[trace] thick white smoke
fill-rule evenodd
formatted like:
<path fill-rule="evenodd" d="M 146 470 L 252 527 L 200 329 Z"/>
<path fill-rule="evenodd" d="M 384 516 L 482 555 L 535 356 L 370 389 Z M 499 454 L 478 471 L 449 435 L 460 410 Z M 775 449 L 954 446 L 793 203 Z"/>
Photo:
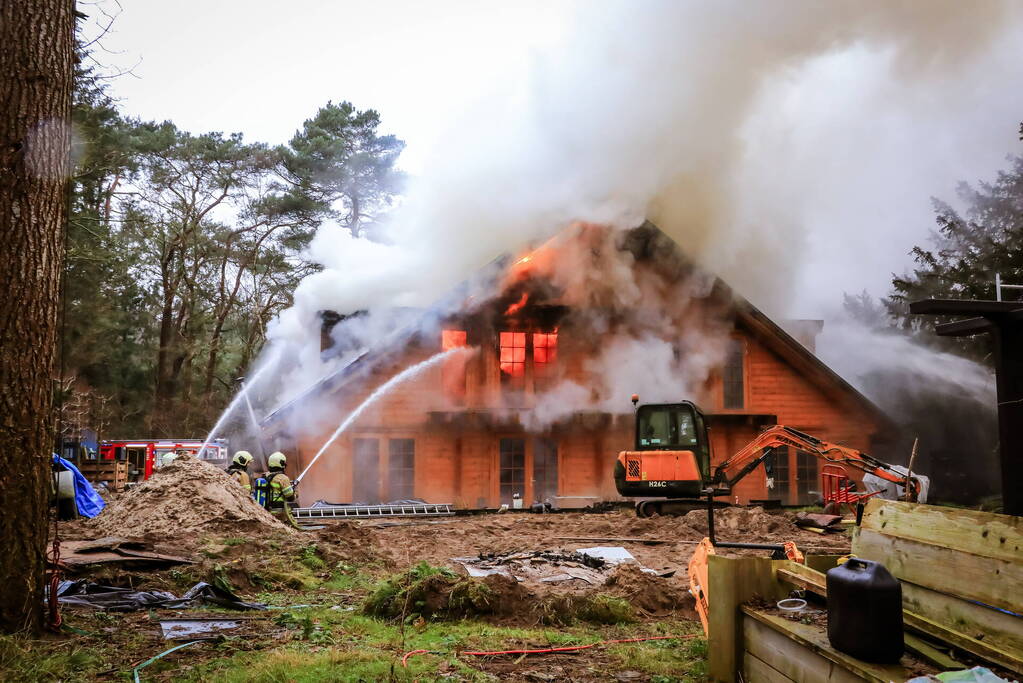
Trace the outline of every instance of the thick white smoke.
<path fill-rule="evenodd" d="M 271 332 L 272 343 L 294 346 L 295 367 L 286 384 L 293 393 L 320 376 L 318 311 L 328 309 L 346 313 L 367 309 L 386 320 L 388 309 L 428 304 L 496 255 L 535 244 L 577 219 L 631 228 L 648 216 L 675 238 L 690 255 L 774 314 L 785 314 L 782 303 L 808 266 L 806 251 L 822 240 L 831 245 L 835 268 L 849 259 L 840 247 L 843 236 L 824 223 L 814 168 L 792 168 L 787 141 L 813 162 L 827 151 L 807 152 L 805 140 L 843 151 L 833 166 L 854 175 L 871 133 L 869 124 L 857 129 L 855 141 L 823 139 L 787 128 L 781 102 L 793 110 L 831 107 L 810 91 L 792 90 L 792 82 L 823 69 L 833 77 L 842 75 L 842 66 L 875 55 L 869 98 L 857 103 L 855 92 L 836 106 L 849 107 L 867 122 L 884 100 L 904 103 L 879 110 L 888 114 L 921 111 L 925 104 L 944 101 L 936 95 L 1001 79 L 1010 91 L 1023 69 L 1005 73 L 1004 53 L 990 54 L 1020 27 L 1018 8 L 1009 2 L 832 1 L 688 2 L 652 0 L 645 2 L 582 3 L 574 30 L 555 48 L 535 56 L 535 67 L 524 81 L 495 73 L 486 94 L 464 111 L 451 112 L 451 129 L 438 143 L 404 201 L 374 240 L 357 240 L 336 227 L 323 227 L 308 255 L 326 268 L 300 285 L 293 308 L 283 314 Z M 923 203 L 929 190 L 907 181 L 902 187 L 921 191 Z M 648 339 L 647 350 L 659 358 L 658 343 Z M 849 226 L 849 217 L 836 217 L 836 225 Z M 914 120 L 898 121 L 909 133 Z M 828 93 L 843 91 L 833 83 Z"/>

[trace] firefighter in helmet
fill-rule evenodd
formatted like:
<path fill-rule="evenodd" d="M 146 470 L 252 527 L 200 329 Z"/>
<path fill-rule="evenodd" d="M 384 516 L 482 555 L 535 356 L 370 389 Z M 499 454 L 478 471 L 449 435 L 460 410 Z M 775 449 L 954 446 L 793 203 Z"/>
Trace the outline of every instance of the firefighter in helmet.
<path fill-rule="evenodd" d="M 251 480 L 248 471 L 248 466 L 253 460 L 253 456 L 247 451 L 242 450 L 235 453 L 231 463 L 227 470 L 228 474 L 248 493 L 251 492 Z"/>
<path fill-rule="evenodd" d="M 270 455 L 267 461 L 268 471 L 266 478 L 269 489 L 269 505 L 271 513 L 283 518 L 287 522 L 297 527 L 297 523 L 291 515 L 289 504 L 294 502 L 296 498 L 294 487 L 290 479 L 285 473 L 287 462 L 286 456 L 282 452 L 278 451 Z"/>

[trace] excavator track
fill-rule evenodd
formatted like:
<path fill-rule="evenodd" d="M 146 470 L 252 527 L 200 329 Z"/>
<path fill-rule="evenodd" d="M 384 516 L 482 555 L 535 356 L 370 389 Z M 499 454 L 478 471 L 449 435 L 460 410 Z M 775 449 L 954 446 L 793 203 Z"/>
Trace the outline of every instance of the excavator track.
<path fill-rule="evenodd" d="M 663 516 L 683 516 L 694 510 L 706 510 L 707 506 L 706 500 L 694 499 L 668 499 L 664 500 L 650 500 L 638 501 L 635 506 L 637 517 L 646 518 L 654 515 Z M 721 502 L 715 502 L 715 508 L 729 507 L 729 503 Z"/>

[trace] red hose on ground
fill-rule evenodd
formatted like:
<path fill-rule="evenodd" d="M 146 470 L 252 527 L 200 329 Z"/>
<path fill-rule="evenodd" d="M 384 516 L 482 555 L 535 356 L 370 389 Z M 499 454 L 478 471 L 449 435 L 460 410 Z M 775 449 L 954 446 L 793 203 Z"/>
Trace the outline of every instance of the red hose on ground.
<path fill-rule="evenodd" d="M 483 656 L 545 654 L 549 654 L 565 652 L 571 652 L 588 649 L 604 645 L 674 639 L 680 640 L 693 638 L 700 634 L 679 635 L 648 637 L 610 640 L 593 643 L 585 645 L 538 649 L 490 651 L 467 651 L 455 652 L 460 655 Z M 419 649 L 405 653 L 402 659 L 402 666 L 407 668 L 407 663 L 410 658 L 422 654 L 445 654 L 442 652 Z"/>

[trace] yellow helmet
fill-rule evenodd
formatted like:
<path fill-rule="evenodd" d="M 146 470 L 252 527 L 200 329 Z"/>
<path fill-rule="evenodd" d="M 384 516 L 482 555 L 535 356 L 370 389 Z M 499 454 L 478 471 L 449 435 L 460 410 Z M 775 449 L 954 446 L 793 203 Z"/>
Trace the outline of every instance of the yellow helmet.
<path fill-rule="evenodd" d="M 235 465 L 242 467 L 246 467 L 253 461 L 253 456 L 247 451 L 242 450 L 235 453 L 232 462 Z"/>
<path fill-rule="evenodd" d="M 286 457 L 282 452 L 278 451 L 270 455 L 267 461 L 268 467 L 271 469 L 285 469 L 287 462 Z"/>

